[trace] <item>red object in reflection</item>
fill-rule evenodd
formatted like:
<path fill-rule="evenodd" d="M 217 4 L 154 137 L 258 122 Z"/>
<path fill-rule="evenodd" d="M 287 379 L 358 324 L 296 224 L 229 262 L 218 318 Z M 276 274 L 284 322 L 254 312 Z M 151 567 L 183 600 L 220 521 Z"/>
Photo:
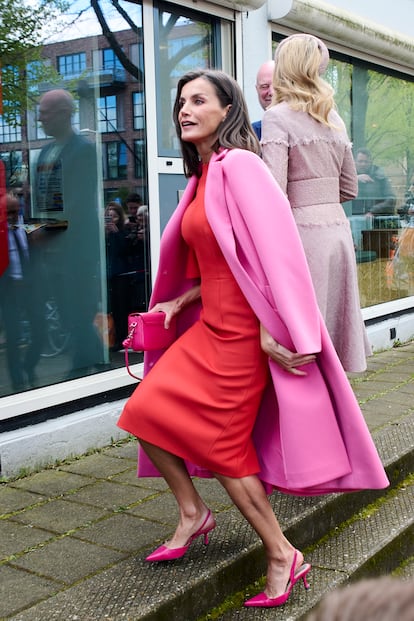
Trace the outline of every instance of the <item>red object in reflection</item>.
<path fill-rule="evenodd" d="M 7 213 L 6 200 L 5 167 L 4 162 L 0 160 L 0 276 L 3 274 L 7 267 L 9 262 L 8 245 L 8 232 Z"/>

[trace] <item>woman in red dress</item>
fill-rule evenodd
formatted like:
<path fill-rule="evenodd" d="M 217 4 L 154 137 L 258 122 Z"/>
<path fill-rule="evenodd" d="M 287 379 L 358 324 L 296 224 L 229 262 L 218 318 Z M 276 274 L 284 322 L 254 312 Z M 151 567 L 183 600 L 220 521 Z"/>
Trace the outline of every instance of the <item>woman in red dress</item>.
<path fill-rule="evenodd" d="M 194 486 L 189 472 L 205 476 L 208 471 L 219 480 L 235 504 L 263 541 L 268 563 L 265 591 L 245 602 L 247 606 L 272 607 L 284 604 L 296 582 L 302 579 L 305 585 L 310 566 L 283 534 L 266 493 L 265 463 L 256 449 L 258 413 L 269 400 L 268 387 L 275 384 L 273 365 L 286 377 L 306 380 L 308 370 L 315 367 L 316 352 L 321 350 L 320 317 L 304 253 L 288 202 L 258 155 L 259 145 L 250 124 L 244 99 L 238 84 L 224 72 L 206 70 L 187 74 L 178 82 L 174 118 L 183 153 L 186 174 L 191 178 L 181 202 L 163 234 L 159 268 L 150 305 L 151 311 L 164 311 L 166 329 L 176 315 L 179 337 L 170 348 L 154 356 L 152 351 L 145 354 L 145 378 L 128 401 L 118 423 L 120 427 L 137 436 L 140 442 L 140 476 L 148 476 L 153 467 L 165 478 L 175 497 L 179 508 L 179 523 L 171 539 L 146 558 L 150 562 L 174 560 L 183 556 L 194 539 L 201 536 L 208 542 L 208 534 L 215 526 L 214 517 Z M 345 451 L 341 452 L 330 435 L 325 445 L 327 451 L 334 447 L 328 467 L 314 469 L 328 474 L 324 481 L 347 475 L 352 471 Z M 245 238 L 257 238 L 257 229 L 266 228 L 266 217 L 283 232 L 278 244 L 266 242 L 256 246 L 248 256 L 244 251 Z M 379 471 L 375 485 L 386 486 L 386 478 L 372 448 L 373 468 L 367 467 L 372 452 L 364 446 L 362 471 Z M 239 194 L 247 175 L 256 194 L 263 185 L 265 199 L 256 203 Z M 293 335 L 282 344 L 274 339 L 262 320 L 266 315 L 265 323 L 272 327 L 274 318 L 283 320 L 282 332 Z M 285 458 L 278 451 L 274 433 L 269 429 L 271 461 L 275 460 L 282 472 Z M 233 187 L 232 193 L 225 191 L 219 183 L 211 183 L 218 165 L 223 182 Z M 248 295 L 250 277 L 261 282 L 255 296 Z M 241 270 L 227 258 L 235 253 L 247 271 Z M 324 410 L 318 387 L 317 411 Z M 317 438 L 318 448 L 323 441 L 324 426 Z M 275 272 L 283 274 L 279 285 L 273 276 Z M 317 461 L 324 449 L 313 450 Z M 272 431 L 278 426 L 275 414 L 272 420 Z M 301 401 L 299 409 L 304 410 L 308 404 Z M 175 246 L 172 252 L 169 242 L 173 237 Z M 260 276 L 260 265 L 267 277 Z M 294 412 L 289 405 L 289 420 Z"/>

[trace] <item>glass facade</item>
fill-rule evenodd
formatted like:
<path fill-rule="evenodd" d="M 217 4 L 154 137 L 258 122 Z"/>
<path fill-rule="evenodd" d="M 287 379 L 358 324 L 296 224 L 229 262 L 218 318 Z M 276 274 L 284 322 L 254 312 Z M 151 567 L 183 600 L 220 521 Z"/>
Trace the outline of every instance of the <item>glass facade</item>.
<path fill-rule="evenodd" d="M 48 44 L 41 49 L 41 57 L 27 67 L 26 99 L 23 106 L 8 102 L 0 116 L 1 150 L 0 157 L 6 180 L 8 219 L 7 241 L 8 261 L 0 276 L 0 397 L 91 375 L 125 365 L 121 341 L 126 337 L 128 313 L 147 309 L 151 288 L 148 182 L 144 50 L 141 5 L 129 4 L 134 21 L 113 28 L 113 46 L 99 32 L 98 22 L 91 9 L 83 15 L 87 34 Z M 179 155 L 174 137 L 171 116 L 176 81 L 184 71 L 201 66 L 216 66 L 218 57 L 217 32 L 219 20 L 177 6 L 160 4 L 154 6 L 154 33 L 159 42 L 155 56 L 157 84 L 162 96 L 158 98 L 158 113 L 161 120 L 159 138 L 161 149 Z M 11 74 L 16 81 L 19 73 L 9 66 L 3 69 L 3 79 Z M 130 351 L 130 364 L 142 360 L 142 353 Z"/>
<path fill-rule="evenodd" d="M 235 50 L 237 31 L 234 12 L 215 4 L 219 17 L 210 13 L 213 5 L 203 3 L 200 10 L 156 1 L 145 7 L 154 47 L 151 58 L 144 58 L 143 6 L 138 2 L 125 2 L 121 5 L 101 2 L 112 35 L 110 44 L 91 6 L 85 2 L 74 29 L 68 12 L 68 28 L 42 47 L 40 58 L 29 61 L 24 72 L 9 63 L 2 67 L 3 97 L 0 112 L 0 182 L 6 186 L 9 227 L 0 240 L 0 249 L 7 259 L 0 273 L 0 398 L 125 366 L 122 348 L 128 313 L 147 309 L 151 288 L 150 220 L 155 212 L 162 228 L 175 207 L 185 181 L 177 168 L 163 175 L 161 164 L 152 162 L 159 205 L 151 205 L 147 153 L 157 154 L 154 159 L 181 157 L 171 117 L 177 82 L 182 73 L 196 68 L 222 67 L 236 75 L 246 61 Z M 333 52 L 326 76 L 335 89 L 338 108 L 357 152 L 362 147 L 360 167 L 373 166 L 382 188 L 368 193 L 362 187 L 356 200 L 344 205 L 354 237 L 362 306 L 367 307 L 414 294 L 414 274 L 408 247 L 410 229 L 414 230 L 414 116 L 414 83 L 408 78 Z M 130 352 L 130 363 L 142 361 L 142 353 Z M 147 115 L 153 115 L 150 132 Z M 155 81 L 155 93 L 148 87 Z"/>
<path fill-rule="evenodd" d="M 141 62 L 138 75 L 127 73 L 105 37 L 84 35 L 44 45 L 40 58 L 27 67 L 27 83 L 20 77 L 27 94 L 23 101 L 4 101 L 0 117 L 1 149 L 0 160 L 7 193 L 3 213 L 9 222 L 6 234 L 1 240 L 8 257 L 0 275 L 0 397 L 91 375 L 124 365 L 122 342 L 127 333 L 127 313 L 147 308 L 150 292 L 149 233 L 148 218 L 128 207 L 131 195 L 139 201 L 138 208 L 148 198 L 144 98 L 144 68 Z M 128 28 L 114 31 L 122 60 L 142 60 L 142 8 L 134 4 L 135 32 Z M 8 65 L 2 69 L 3 84 L 12 74 L 17 85 L 18 72 Z M 131 363 L 142 360 L 142 354 L 131 352 Z M 120 218 L 110 208 L 111 202 L 119 207 Z"/>
<path fill-rule="evenodd" d="M 414 104 L 414 82 L 404 77 L 387 73 L 383 69 L 374 67 L 357 60 L 345 61 L 334 56 L 330 62 L 326 77 L 335 89 L 338 109 L 345 121 L 353 144 L 353 150 L 358 176 L 358 196 L 344 205 L 351 227 L 356 251 L 361 305 L 367 307 L 413 295 L 414 261 L 402 261 L 400 245 L 401 238 L 407 238 L 411 226 L 407 203 L 411 196 L 409 189 L 414 171 L 414 121 L 412 112 Z"/>

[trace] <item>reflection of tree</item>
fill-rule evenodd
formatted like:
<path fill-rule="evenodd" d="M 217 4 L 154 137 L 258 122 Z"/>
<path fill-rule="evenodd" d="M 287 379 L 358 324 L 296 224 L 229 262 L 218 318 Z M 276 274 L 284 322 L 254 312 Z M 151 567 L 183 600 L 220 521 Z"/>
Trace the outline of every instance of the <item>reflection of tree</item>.
<path fill-rule="evenodd" d="M 345 123 L 348 133 L 351 134 L 351 68 L 349 64 L 335 59 L 331 59 L 324 77 L 331 85 L 334 89 L 335 93 L 335 101 L 338 111 Z"/>
<path fill-rule="evenodd" d="M 111 48 L 121 64 L 128 73 L 140 82 L 143 83 L 143 77 L 142 70 L 132 62 L 123 50 L 116 37 L 115 33 L 113 33 L 109 26 L 99 3 L 99 0 L 91 0 L 91 5 L 102 29 L 103 34 L 107 40 Z M 140 30 L 136 24 L 135 25 L 128 15 L 122 8 L 116 0 L 112 0 L 112 4 L 120 14 L 127 22 L 130 28 L 138 35 L 140 34 Z"/>
<path fill-rule="evenodd" d="M 159 82 L 167 96 L 160 97 L 160 117 L 162 125 L 161 136 L 168 136 L 172 128 L 171 115 L 171 102 L 170 93 L 174 86 L 174 73 L 184 73 L 180 70 L 180 64 L 184 59 L 188 59 L 198 54 L 205 66 L 210 66 L 211 58 L 202 58 L 205 53 L 209 54 L 212 47 L 212 29 L 210 24 L 200 22 L 196 22 L 189 18 L 184 23 L 176 24 L 183 21 L 183 9 L 179 14 L 175 14 L 159 11 L 159 22 L 158 26 L 159 40 Z M 142 83 L 143 79 L 142 70 L 133 63 L 117 40 L 116 34 L 111 29 L 100 4 L 99 0 L 91 0 L 91 5 L 102 28 L 102 32 L 119 61 L 127 72 Z M 111 4 L 118 12 L 128 25 L 138 36 L 142 36 L 140 28 L 135 24 L 128 14 L 119 4 L 118 0 L 112 0 Z M 180 45 L 173 49 L 171 42 L 178 39 L 177 34 L 178 24 L 183 34 L 180 40 Z M 190 67 L 194 67 L 194 63 L 190 63 Z"/>
<path fill-rule="evenodd" d="M 52 30 L 59 27 L 59 16 L 68 8 L 68 3 L 63 0 L 47 0 L 43 2 L 26 2 L 26 0 L 0 0 L 0 55 L 2 70 L 3 109 L 4 120 L 11 125 L 16 125 L 20 123 L 20 118 L 27 105 L 27 93 L 31 91 L 34 85 L 40 82 L 51 73 L 51 67 L 47 68 L 40 62 L 41 56 L 41 44 L 45 36 L 46 27 L 50 34 Z M 29 64 L 31 71 L 26 71 Z"/>
<path fill-rule="evenodd" d="M 368 102 L 368 96 L 369 74 L 367 69 L 357 65 L 353 67 L 352 80 L 352 136 L 354 143 L 355 150 L 361 147 L 365 147 L 368 143 L 366 133 L 366 118 Z"/>
<path fill-rule="evenodd" d="M 377 158 L 385 165 L 398 166 L 408 177 L 413 169 L 414 149 L 414 120 L 413 116 L 414 102 L 414 83 L 375 71 L 369 70 L 366 83 L 366 91 L 368 99 L 365 111 L 365 132 L 360 136 L 365 136 L 366 144 Z"/>
<path fill-rule="evenodd" d="M 209 27 L 206 34 L 199 32 L 203 24 L 195 23 L 189 20 L 178 27 L 176 22 L 182 19 L 181 15 L 159 12 L 159 35 L 160 39 L 159 52 L 159 74 L 160 82 L 168 96 L 160 98 L 161 112 L 160 116 L 162 125 L 161 136 L 165 138 L 169 136 L 173 128 L 171 119 L 172 105 L 170 93 L 175 86 L 178 77 L 174 78 L 174 74 L 181 74 L 185 71 L 177 71 L 182 61 L 211 48 L 211 31 Z M 176 39 L 180 44 L 175 48 L 170 44 Z M 170 144 L 163 144 L 168 148 Z M 164 24 L 163 17 L 167 18 Z M 193 63 L 190 68 L 195 68 Z M 202 65 L 201 61 L 198 66 Z"/>
<path fill-rule="evenodd" d="M 352 65 L 335 59 L 331 59 L 325 77 L 335 90 L 335 100 L 339 111 L 346 124 L 354 145 L 354 151 L 361 147 L 368 147 L 380 164 L 392 167 L 394 174 L 398 168 L 404 173 L 407 183 L 414 171 L 414 83 L 356 64 Z"/>
<path fill-rule="evenodd" d="M 407 186 L 408 186 L 414 172 L 414 84 L 410 82 L 403 82 L 402 100 L 403 108 L 404 108 L 401 120 L 404 128 L 405 128 L 405 143 L 403 148 L 403 152 L 405 156 L 406 164 Z"/>

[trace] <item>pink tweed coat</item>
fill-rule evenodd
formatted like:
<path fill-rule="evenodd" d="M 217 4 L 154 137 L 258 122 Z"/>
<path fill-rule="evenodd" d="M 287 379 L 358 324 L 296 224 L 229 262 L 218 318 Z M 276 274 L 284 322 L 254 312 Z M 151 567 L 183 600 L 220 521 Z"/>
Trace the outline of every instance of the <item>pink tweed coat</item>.
<path fill-rule="evenodd" d="M 349 222 L 341 204 L 355 197 L 358 190 L 357 177 L 349 139 L 343 121 L 335 111 L 330 112 L 331 127 L 318 122 L 305 112 L 291 109 L 285 101 L 270 108 L 265 112 L 262 124 L 262 157 L 289 200 L 304 248 L 320 309 L 329 333 L 345 371 L 358 372 L 366 369 L 366 357 L 371 351 L 361 314 L 354 245 Z"/>

